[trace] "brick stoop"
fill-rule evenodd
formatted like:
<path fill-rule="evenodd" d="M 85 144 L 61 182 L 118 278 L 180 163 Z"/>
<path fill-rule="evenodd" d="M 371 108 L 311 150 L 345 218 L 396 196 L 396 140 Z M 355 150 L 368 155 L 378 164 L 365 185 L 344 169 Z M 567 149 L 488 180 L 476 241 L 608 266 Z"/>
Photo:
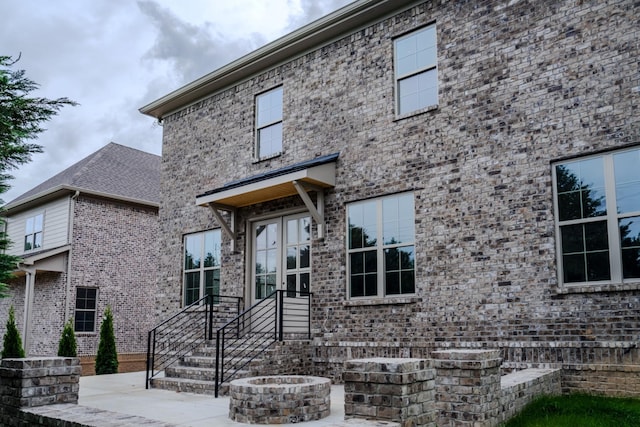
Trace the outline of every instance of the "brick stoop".
<path fill-rule="evenodd" d="M 215 347 L 208 343 L 164 370 L 164 376 L 156 377 L 150 380 L 150 386 L 154 388 L 180 392 L 215 395 Z M 273 347 L 260 353 L 259 357 L 252 360 L 246 360 L 247 365 L 230 379 L 236 379 L 260 375 L 266 375 L 265 366 L 269 366 Z M 229 386 L 228 381 L 220 385 L 219 395 L 223 396 L 227 394 Z M 232 353 L 237 349 L 227 348 L 226 353 Z M 224 363 L 234 362 L 239 359 L 235 358 Z"/>

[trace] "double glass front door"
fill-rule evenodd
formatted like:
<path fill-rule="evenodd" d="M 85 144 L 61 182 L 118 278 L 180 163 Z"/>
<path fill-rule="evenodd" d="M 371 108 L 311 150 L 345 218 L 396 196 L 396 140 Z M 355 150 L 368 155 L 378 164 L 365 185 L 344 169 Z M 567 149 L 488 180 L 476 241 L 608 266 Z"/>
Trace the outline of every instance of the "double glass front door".
<path fill-rule="evenodd" d="M 311 219 L 308 213 L 304 213 L 254 222 L 252 226 L 252 237 L 253 241 L 252 252 L 252 302 L 254 303 L 268 296 L 273 292 L 281 289 L 286 291 L 286 297 L 306 296 L 310 292 L 311 252 Z"/>

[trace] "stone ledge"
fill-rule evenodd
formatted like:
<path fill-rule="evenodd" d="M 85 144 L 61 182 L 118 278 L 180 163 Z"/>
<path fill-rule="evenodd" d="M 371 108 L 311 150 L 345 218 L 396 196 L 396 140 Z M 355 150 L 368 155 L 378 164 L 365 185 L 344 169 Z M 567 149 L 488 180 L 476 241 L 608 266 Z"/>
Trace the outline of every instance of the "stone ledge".
<path fill-rule="evenodd" d="M 58 422 L 63 421 L 65 426 L 74 427 L 116 427 L 126 425 L 149 427 L 173 427 L 173 424 L 166 423 L 137 416 L 118 413 L 72 404 L 60 404 L 33 408 L 23 409 L 18 413 L 24 420 L 35 426 L 46 426 L 63 425 Z"/>

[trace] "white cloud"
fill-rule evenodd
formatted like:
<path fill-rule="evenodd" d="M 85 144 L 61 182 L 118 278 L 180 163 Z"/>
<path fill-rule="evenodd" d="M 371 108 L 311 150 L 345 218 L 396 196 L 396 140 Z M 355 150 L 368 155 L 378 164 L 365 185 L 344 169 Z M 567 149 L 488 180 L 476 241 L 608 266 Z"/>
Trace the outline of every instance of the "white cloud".
<path fill-rule="evenodd" d="M 79 102 L 80 106 L 63 108 L 60 113 L 45 125 L 46 131 L 35 142 L 43 146 L 45 153 L 34 155 L 32 162 L 13 172 L 12 189 L 1 196 L 4 201 L 9 201 L 112 141 L 158 154 L 161 150 L 161 129 L 151 118 L 140 115 L 138 108 L 288 32 L 348 3 L 348 0 L 235 0 L 231 2 L 220 0 L 105 0 L 80 1 L 76 0 L 5 0 L 3 6 L 3 23 L 0 27 L 0 55 L 22 56 L 16 67 L 26 70 L 26 75 L 42 86 L 37 95 L 50 98 L 67 97 Z"/>

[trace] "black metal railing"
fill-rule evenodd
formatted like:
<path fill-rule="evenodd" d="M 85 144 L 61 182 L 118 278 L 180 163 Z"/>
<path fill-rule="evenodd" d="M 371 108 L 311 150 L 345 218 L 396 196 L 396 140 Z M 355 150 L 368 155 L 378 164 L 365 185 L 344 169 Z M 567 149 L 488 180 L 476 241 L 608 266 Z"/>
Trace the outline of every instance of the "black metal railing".
<path fill-rule="evenodd" d="M 283 340 L 285 335 L 303 336 L 310 340 L 311 334 L 311 306 L 312 294 L 307 292 L 303 293 L 292 291 L 277 290 L 258 302 L 218 329 L 216 333 L 215 396 L 218 397 L 221 384 L 230 380 L 241 370 L 266 351 L 274 342 Z"/>
<path fill-rule="evenodd" d="M 146 369 L 146 388 L 149 388 L 149 381 L 166 368 L 191 352 L 206 341 L 213 338 L 214 331 L 224 325 L 228 325 L 229 319 L 237 318 L 242 308 L 242 298 L 233 296 L 215 295 L 208 295 L 186 307 L 181 311 L 158 325 L 148 333 L 148 339 Z"/>

